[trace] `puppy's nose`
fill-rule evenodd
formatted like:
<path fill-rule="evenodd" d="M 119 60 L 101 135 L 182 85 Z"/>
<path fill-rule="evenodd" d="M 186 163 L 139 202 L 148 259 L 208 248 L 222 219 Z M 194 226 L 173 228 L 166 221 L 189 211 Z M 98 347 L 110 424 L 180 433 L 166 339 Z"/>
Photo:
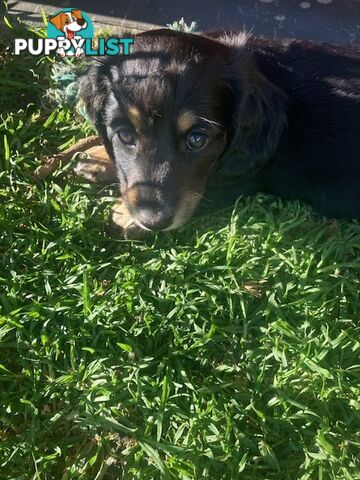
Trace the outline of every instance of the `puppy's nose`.
<path fill-rule="evenodd" d="M 77 22 L 78 25 L 83 26 L 85 24 L 85 20 L 83 19 L 78 19 Z"/>
<path fill-rule="evenodd" d="M 143 201 L 138 203 L 136 209 L 135 213 L 136 217 L 141 224 L 147 229 L 156 231 L 163 230 L 171 225 L 173 219 L 173 215 L 169 211 L 169 209 L 163 206 L 156 202 L 148 201 Z"/>
<path fill-rule="evenodd" d="M 139 221 L 145 228 L 156 231 L 163 230 L 170 226 L 173 220 L 176 202 L 172 195 L 155 185 L 137 184 L 126 190 L 126 197 L 128 206 L 133 217 Z"/>

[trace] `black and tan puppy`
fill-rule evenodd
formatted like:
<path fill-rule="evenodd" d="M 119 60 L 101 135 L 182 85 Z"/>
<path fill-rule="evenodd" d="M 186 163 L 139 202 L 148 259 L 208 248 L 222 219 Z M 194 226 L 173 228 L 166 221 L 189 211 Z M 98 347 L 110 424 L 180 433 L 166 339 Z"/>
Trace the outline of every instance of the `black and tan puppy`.
<path fill-rule="evenodd" d="M 212 34 L 199 35 L 180 33 L 164 29 L 137 35 L 130 57 L 105 57 L 91 66 L 80 82 L 80 92 L 89 116 L 94 123 L 110 158 L 115 164 L 120 187 L 122 215 L 142 229 L 167 230 L 181 226 L 191 217 L 201 200 L 211 209 L 230 203 L 242 193 L 267 192 L 286 198 L 298 198 L 311 203 L 318 212 L 337 217 L 360 217 L 360 46 L 343 47 L 293 40 L 269 40 L 238 35 Z M 87 166 L 80 165 L 78 172 L 83 173 Z"/>

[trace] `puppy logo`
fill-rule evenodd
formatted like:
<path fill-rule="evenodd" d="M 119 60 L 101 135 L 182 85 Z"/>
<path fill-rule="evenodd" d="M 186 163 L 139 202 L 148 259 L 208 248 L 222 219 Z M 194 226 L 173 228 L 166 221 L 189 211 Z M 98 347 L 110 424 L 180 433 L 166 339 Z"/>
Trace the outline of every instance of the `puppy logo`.
<path fill-rule="evenodd" d="M 67 8 L 59 11 L 49 17 L 47 28 L 47 38 L 15 38 L 14 45 L 14 54 L 19 55 L 26 51 L 32 55 L 52 55 L 56 52 L 63 57 L 79 57 L 84 54 L 86 56 L 101 56 L 130 55 L 130 48 L 134 42 L 134 38 L 126 36 L 124 37 L 97 37 L 94 42 L 94 31 L 92 23 L 88 15 L 79 9 Z"/>
<path fill-rule="evenodd" d="M 85 52 L 82 47 L 87 38 L 93 39 L 93 29 L 91 21 L 87 15 L 87 14 L 78 9 L 68 8 L 67 9 L 63 9 L 50 17 L 47 30 L 48 38 L 52 38 L 58 40 L 59 47 L 57 51 L 62 57 L 69 56 L 74 56 L 78 57 Z"/>

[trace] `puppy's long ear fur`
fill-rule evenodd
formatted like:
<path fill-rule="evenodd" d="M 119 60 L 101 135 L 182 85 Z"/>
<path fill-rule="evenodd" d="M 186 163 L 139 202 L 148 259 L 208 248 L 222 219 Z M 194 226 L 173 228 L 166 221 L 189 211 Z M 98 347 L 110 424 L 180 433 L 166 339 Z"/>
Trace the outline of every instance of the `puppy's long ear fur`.
<path fill-rule="evenodd" d="M 258 69 L 251 55 L 238 49 L 234 59 L 234 77 L 227 82 L 232 91 L 233 99 L 232 125 L 230 127 L 228 144 L 219 163 L 220 173 L 226 177 L 248 175 L 254 175 L 267 162 L 277 149 L 281 136 L 287 126 L 287 100 L 285 92 L 266 79 Z"/>
<path fill-rule="evenodd" d="M 79 88 L 79 95 L 84 104 L 86 112 L 90 120 L 95 127 L 100 137 L 101 141 L 105 147 L 110 158 L 113 159 L 113 151 L 111 143 L 108 138 L 105 126 L 103 121 L 107 97 L 110 89 L 108 77 L 106 74 L 108 68 L 107 64 L 100 61 L 95 61 L 84 75 L 79 80 L 78 86 Z"/>

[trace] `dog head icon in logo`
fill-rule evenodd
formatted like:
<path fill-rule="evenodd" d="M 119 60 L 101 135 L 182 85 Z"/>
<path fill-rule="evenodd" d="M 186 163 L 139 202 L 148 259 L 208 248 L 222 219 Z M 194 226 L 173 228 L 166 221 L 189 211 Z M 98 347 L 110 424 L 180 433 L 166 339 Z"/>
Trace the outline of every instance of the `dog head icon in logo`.
<path fill-rule="evenodd" d="M 47 31 L 48 38 L 54 38 L 58 40 L 60 44 L 59 48 L 57 51 L 62 57 L 69 56 L 79 56 L 85 51 L 79 45 L 84 43 L 80 40 L 88 38 L 93 39 L 93 27 L 91 21 L 85 12 L 78 9 L 68 8 L 67 9 L 63 9 L 50 17 L 49 20 Z"/>

